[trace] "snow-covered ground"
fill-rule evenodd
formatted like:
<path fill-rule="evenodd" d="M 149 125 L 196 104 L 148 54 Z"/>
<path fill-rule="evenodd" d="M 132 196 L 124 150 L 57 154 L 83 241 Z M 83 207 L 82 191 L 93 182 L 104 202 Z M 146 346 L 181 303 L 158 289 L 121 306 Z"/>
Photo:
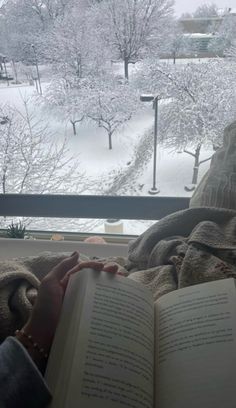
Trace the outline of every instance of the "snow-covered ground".
<path fill-rule="evenodd" d="M 9 87 L 5 85 L 0 85 L 0 104 L 14 104 L 19 110 L 23 110 L 23 99 L 30 97 L 32 102 L 32 109 L 46 121 L 50 123 L 50 127 L 56 140 L 62 139 L 66 135 L 68 139 L 68 147 L 72 155 L 77 158 L 80 164 L 80 168 L 86 172 L 87 177 L 96 178 L 100 183 L 102 175 L 108 175 L 115 170 L 127 168 L 129 162 L 133 160 L 134 148 L 139 142 L 144 134 L 152 129 L 154 116 L 153 111 L 151 106 L 147 106 L 142 113 L 133 118 L 123 130 L 113 136 L 113 150 L 109 152 L 108 145 L 108 137 L 104 130 L 85 122 L 77 127 L 78 134 L 75 136 L 72 131 L 72 127 L 65 123 L 59 122 L 57 118 L 46 112 L 40 112 L 40 108 L 33 103 L 35 91 L 34 86 L 22 85 L 12 85 Z M 157 162 L 157 181 L 161 196 L 191 196 L 191 194 L 185 191 L 184 186 L 191 183 L 193 161 L 192 157 L 183 153 L 179 154 L 158 147 Z M 32 221 L 30 225 L 31 229 L 74 231 L 104 232 L 104 221 L 100 221 L 70 220 L 41 220 Z M 152 157 L 143 172 L 135 182 L 143 186 L 141 194 L 146 196 L 152 186 L 153 168 L 153 160 Z M 149 222 L 135 221 L 124 221 L 124 233 L 129 234 L 138 234 L 144 231 L 150 224 Z M 209 167 L 209 162 L 203 164 L 200 168 L 199 181 Z M 203 151 L 202 155 L 202 159 L 208 157 L 212 152 Z M 126 195 L 133 194 L 127 188 Z M 48 86 L 44 82 L 43 87 Z"/>

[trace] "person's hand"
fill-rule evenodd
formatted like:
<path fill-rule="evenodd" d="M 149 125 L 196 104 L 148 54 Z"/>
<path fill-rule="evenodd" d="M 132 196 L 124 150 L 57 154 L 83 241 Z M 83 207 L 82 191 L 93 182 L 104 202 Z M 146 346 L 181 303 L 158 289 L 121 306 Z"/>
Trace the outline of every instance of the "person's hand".
<path fill-rule="evenodd" d="M 79 262 L 79 256 L 78 252 L 74 252 L 71 256 L 65 259 L 52 269 L 52 271 L 42 280 L 36 301 L 29 319 L 22 329 L 24 335 L 32 337 L 32 341 L 34 342 L 48 354 L 50 350 L 58 322 L 66 289 L 70 276 L 84 268 L 91 268 L 101 272 L 103 270 L 112 273 L 119 273 L 117 264 L 105 264 L 97 261 Z M 33 347 L 27 347 L 28 352 L 31 357 L 42 373 L 44 373 L 46 365 L 46 361 L 40 353 Z M 18 339 L 25 347 L 25 342 L 18 335 Z"/>
<path fill-rule="evenodd" d="M 120 275 L 124 275 L 122 273 L 118 272 L 118 265 L 114 263 L 105 263 L 98 261 L 82 261 L 84 262 L 79 262 L 78 266 L 70 271 L 69 270 L 63 279 L 62 279 L 61 283 L 66 289 L 66 287 L 71 276 L 72 275 L 78 271 L 83 269 L 85 268 L 89 268 L 93 269 L 97 271 L 103 271 Z"/>
<path fill-rule="evenodd" d="M 62 285 L 61 281 L 68 272 L 76 272 L 79 266 L 78 262 L 79 256 L 78 252 L 74 252 L 71 256 L 65 259 L 52 269 L 50 273 L 41 281 L 37 298 L 30 317 L 23 329 L 26 334 L 32 336 L 33 340 L 39 344 L 47 352 L 49 352 L 58 322 L 66 288 L 66 285 Z"/>
<path fill-rule="evenodd" d="M 31 335 L 35 342 L 36 342 L 47 352 L 49 351 L 52 343 L 55 332 L 59 319 L 65 292 L 70 276 L 84 268 L 91 268 L 101 272 L 103 270 L 112 273 L 117 273 L 119 267 L 115 264 L 106 264 L 97 261 L 79 262 L 79 254 L 76 252 L 64 260 L 55 267 L 52 270 L 42 281 L 39 290 L 37 298 L 30 317 L 23 329 L 26 335 Z"/>

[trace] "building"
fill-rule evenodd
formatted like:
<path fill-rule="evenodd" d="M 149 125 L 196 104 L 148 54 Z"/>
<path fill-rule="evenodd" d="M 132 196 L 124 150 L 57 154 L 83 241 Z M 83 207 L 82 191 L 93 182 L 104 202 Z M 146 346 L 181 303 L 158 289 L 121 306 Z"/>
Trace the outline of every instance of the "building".
<path fill-rule="evenodd" d="M 235 16 L 236 21 L 236 9 L 228 9 L 226 10 L 218 10 L 218 16 L 201 18 L 182 18 L 179 20 L 183 33 L 184 40 L 185 46 L 180 57 L 193 57 L 202 58 L 206 57 L 210 58 L 217 57 L 224 57 L 224 50 L 222 49 L 218 50 L 212 46 L 217 38 L 217 33 L 225 19 L 231 16 Z"/>

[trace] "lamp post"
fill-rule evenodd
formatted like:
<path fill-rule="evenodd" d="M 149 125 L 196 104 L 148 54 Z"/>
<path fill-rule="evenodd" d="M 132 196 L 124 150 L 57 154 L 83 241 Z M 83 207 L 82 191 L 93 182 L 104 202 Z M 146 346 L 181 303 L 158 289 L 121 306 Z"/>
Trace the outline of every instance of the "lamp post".
<path fill-rule="evenodd" d="M 158 106 L 159 98 L 158 96 L 150 95 L 141 95 L 140 100 L 143 102 L 153 102 L 153 108 L 155 112 L 154 119 L 154 153 L 153 172 L 153 185 L 151 189 L 149 190 L 149 194 L 154 195 L 158 194 L 161 191 L 157 188 L 156 184 L 157 162 L 157 146 L 158 126 Z"/>
<path fill-rule="evenodd" d="M 37 55 L 35 46 L 34 45 L 33 43 L 31 46 L 34 52 L 35 59 L 35 63 L 37 72 L 38 85 L 39 89 L 39 92 L 42 96 L 42 90 L 40 77 L 38 63 Z"/>

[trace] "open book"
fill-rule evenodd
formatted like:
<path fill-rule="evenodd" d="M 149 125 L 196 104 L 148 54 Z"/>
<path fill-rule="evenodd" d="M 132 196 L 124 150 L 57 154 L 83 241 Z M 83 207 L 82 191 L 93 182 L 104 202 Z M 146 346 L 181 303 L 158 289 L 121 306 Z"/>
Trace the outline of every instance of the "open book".
<path fill-rule="evenodd" d="M 73 276 L 68 285 L 60 321 L 50 355 L 46 375 L 46 380 L 54 396 L 50 408 L 232 408 L 236 408 L 236 395 L 235 391 L 236 373 L 236 294 L 234 280 L 230 279 L 196 285 L 166 294 L 154 303 L 152 293 L 145 287 L 130 279 L 87 269 Z"/>

